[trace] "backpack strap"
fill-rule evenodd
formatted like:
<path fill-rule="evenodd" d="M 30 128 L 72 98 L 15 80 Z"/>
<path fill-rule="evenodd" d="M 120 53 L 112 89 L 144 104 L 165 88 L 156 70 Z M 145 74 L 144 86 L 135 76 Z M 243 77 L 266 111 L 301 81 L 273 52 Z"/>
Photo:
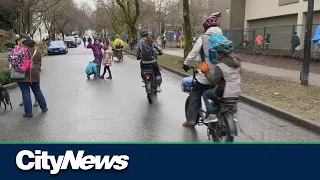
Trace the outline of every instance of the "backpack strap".
<path fill-rule="evenodd" d="M 201 61 L 204 62 L 205 60 L 205 58 L 209 58 L 209 45 L 210 37 L 212 36 L 208 35 L 205 34 L 205 35 L 200 36 L 202 37 L 202 48 Z"/>

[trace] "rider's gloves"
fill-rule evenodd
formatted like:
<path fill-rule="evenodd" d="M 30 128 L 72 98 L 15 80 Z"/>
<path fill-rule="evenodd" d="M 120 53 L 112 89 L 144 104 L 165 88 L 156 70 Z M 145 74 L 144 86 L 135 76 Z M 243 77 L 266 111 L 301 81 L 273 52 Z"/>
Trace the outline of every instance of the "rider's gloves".
<path fill-rule="evenodd" d="M 182 65 L 182 69 L 186 72 L 190 70 L 190 67 L 188 65 L 184 64 Z"/>

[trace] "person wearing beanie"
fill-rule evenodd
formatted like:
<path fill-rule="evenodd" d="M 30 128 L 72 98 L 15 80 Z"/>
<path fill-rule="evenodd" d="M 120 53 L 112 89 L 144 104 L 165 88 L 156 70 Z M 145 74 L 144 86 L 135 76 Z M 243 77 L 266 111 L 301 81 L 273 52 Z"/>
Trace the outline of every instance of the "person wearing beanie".
<path fill-rule="evenodd" d="M 35 46 L 36 43 L 30 37 L 26 36 L 20 36 L 20 38 L 16 41 L 18 45 L 22 46 L 26 48 L 31 52 L 29 53 L 34 54 L 33 59 L 32 57 L 33 67 L 31 71 L 27 71 L 25 75 L 25 78 L 21 80 L 14 80 L 17 82 L 20 89 L 22 93 L 24 110 L 24 117 L 33 117 L 32 106 L 32 104 L 30 92 L 30 87 L 33 92 L 36 100 L 40 106 L 42 112 L 46 112 L 48 111 L 47 104 L 40 87 L 40 69 L 42 57 L 40 53 L 37 50 Z"/>

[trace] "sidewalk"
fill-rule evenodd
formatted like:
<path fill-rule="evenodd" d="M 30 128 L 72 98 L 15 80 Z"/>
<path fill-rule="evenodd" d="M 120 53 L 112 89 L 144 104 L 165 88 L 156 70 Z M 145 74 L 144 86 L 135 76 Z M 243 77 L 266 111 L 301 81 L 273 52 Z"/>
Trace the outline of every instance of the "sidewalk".
<path fill-rule="evenodd" d="M 300 82 L 300 71 L 289 70 L 285 69 L 272 67 L 250 63 L 242 62 L 242 68 L 245 70 L 250 71 L 252 72 L 266 75 L 271 76 L 283 78 L 287 78 L 297 82 Z M 311 85 L 320 86 L 320 74 L 318 74 L 310 73 L 309 78 L 309 84 Z M 183 57 L 184 53 L 183 54 L 183 49 L 166 49 L 162 51 L 166 54 L 168 54 Z"/>
<path fill-rule="evenodd" d="M 8 55 L 9 52 L 0 52 L 0 59 L 7 59 Z"/>

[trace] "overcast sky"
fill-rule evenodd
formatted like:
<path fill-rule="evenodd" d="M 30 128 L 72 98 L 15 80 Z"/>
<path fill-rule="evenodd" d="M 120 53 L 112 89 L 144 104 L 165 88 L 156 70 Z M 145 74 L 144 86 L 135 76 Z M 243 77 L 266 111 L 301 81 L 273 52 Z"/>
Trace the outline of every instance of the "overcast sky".
<path fill-rule="evenodd" d="M 76 0 L 74 1 L 80 4 L 82 2 L 86 2 L 93 8 L 95 8 L 94 0 Z"/>

